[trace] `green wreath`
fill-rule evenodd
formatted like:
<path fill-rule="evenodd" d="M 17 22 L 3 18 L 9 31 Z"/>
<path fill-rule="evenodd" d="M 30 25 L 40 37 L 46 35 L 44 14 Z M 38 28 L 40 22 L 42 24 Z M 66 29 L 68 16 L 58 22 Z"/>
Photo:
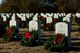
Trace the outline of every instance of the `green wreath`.
<path fill-rule="evenodd" d="M 30 34 L 31 38 L 29 38 L 23 37 L 20 44 L 23 46 L 35 46 L 38 42 L 38 35 L 36 31 L 34 30 L 30 32 L 31 36 Z"/>
<path fill-rule="evenodd" d="M 15 27 L 12 28 L 12 31 L 9 38 L 8 38 L 8 31 L 3 35 L 3 40 L 5 40 L 5 41 L 13 41 L 15 38 L 17 32 L 17 29 Z M 10 38 L 10 39 L 9 39 Z"/>
<path fill-rule="evenodd" d="M 45 24 L 43 30 L 46 31 L 53 31 L 53 23 L 47 23 L 49 24 Z"/>
<path fill-rule="evenodd" d="M 51 36 L 44 44 L 45 48 L 48 50 L 52 51 L 56 51 L 60 50 L 61 51 L 65 49 L 66 47 L 67 40 L 65 36 L 66 35 L 61 35 L 62 37 L 60 41 L 59 40 L 58 44 L 54 44 L 55 39 L 56 41 L 57 35 L 58 34 L 55 34 Z"/>

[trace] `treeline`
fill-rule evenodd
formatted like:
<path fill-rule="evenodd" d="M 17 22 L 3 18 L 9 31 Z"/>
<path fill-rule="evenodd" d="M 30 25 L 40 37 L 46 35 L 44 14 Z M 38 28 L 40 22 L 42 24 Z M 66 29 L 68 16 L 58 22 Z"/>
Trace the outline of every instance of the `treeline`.
<path fill-rule="evenodd" d="M 56 0 L 56 4 L 60 12 L 68 12 L 69 14 L 69 12 L 73 13 L 80 12 L 80 0 Z"/>
<path fill-rule="evenodd" d="M 70 12 L 75 13 L 80 11 L 80 0 L 55 0 L 54 4 L 55 3 L 54 7 L 55 6 L 54 8 L 53 8 L 49 6 L 44 7 L 43 5 L 44 4 L 40 2 L 43 0 L 3 0 L 1 5 L 0 6 L 0 12 L 30 12 L 28 13 L 32 12 L 36 12 L 40 13 L 41 12 L 66 12 L 66 13 Z M 4 1 L 5 1 L 5 2 L 4 3 Z"/>

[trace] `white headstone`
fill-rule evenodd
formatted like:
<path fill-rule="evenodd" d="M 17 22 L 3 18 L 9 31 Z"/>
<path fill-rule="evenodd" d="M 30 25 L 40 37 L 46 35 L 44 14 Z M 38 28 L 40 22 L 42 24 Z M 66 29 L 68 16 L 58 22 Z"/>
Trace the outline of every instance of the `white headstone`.
<path fill-rule="evenodd" d="M 29 18 L 30 18 L 30 17 L 29 13 L 26 13 L 26 17 Z"/>
<path fill-rule="evenodd" d="M 59 19 L 58 18 L 58 16 L 55 12 L 54 17 L 55 18 Z"/>
<path fill-rule="evenodd" d="M 70 18 L 68 17 L 64 17 L 63 20 L 64 21 L 70 22 Z"/>
<path fill-rule="evenodd" d="M 3 21 L 7 21 L 7 19 L 6 15 L 2 14 L 1 16 L 3 19 Z"/>
<path fill-rule="evenodd" d="M 36 30 L 38 30 L 38 22 L 33 20 L 29 22 L 29 31 Z"/>
<path fill-rule="evenodd" d="M 52 23 L 52 16 L 51 18 L 50 16 L 46 18 L 47 23 Z"/>
<path fill-rule="evenodd" d="M 11 13 L 6 13 L 7 18 L 11 18 L 9 17 L 13 14 Z"/>
<path fill-rule="evenodd" d="M 58 13 L 56 14 L 60 17 L 64 17 L 65 15 L 65 13 Z"/>
<path fill-rule="evenodd" d="M 80 18 L 80 13 L 76 13 L 76 17 Z"/>
<path fill-rule="evenodd" d="M 6 15 L 9 19 L 9 15 L 11 14 L 6 14 Z"/>
<path fill-rule="evenodd" d="M 59 13 L 56 14 L 60 17 L 63 16 Z"/>
<path fill-rule="evenodd" d="M 53 16 L 53 13 L 46 13 L 46 16 Z"/>
<path fill-rule="evenodd" d="M 21 21 L 26 21 L 26 14 L 24 13 L 19 13 L 21 14 L 17 13 L 17 15 L 20 19 L 21 17 Z"/>
<path fill-rule="evenodd" d="M 12 20 L 16 20 L 15 17 L 15 13 L 13 13 L 12 18 Z"/>
<path fill-rule="evenodd" d="M 33 16 L 35 14 L 33 13 L 26 13 L 26 17 L 29 18 Z"/>
<path fill-rule="evenodd" d="M 21 17 L 21 16 L 18 12 L 17 15 L 20 19 Z"/>
<path fill-rule="evenodd" d="M 10 24 L 9 22 L 10 26 L 10 27 L 15 26 L 16 28 L 16 20 L 10 20 Z"/>
<path fill-rule="evenodd" d="M 39 14 L 45 18 L 47 16 L 43 13 Z"/>
<path fill-rule="evenodd" d="M 65 13 L 61 13 L 62 17 L 66 16 L 66 14 Z"/>
<path fill-rule="evenodd" d="M 33 18 L 34 21 L 37 21 L 38 19 L 38 13 L 36 13 Z"/>
<path fill-rule="evenodd" d="M 50 16 L 51 16 L 52 18 L 53 14 L 52 12 Z"/>
<path fill-rule="evenodd" d="M 31 18 L 34 14 L 35 13 L 33 13 L 28 14 L 30 15 Z"/>
<path fill-rule="evenodd" d="M 68 24 L 63 22 L 58 22 L 57 24 L 56 22 L 55 29 L 55 34 L 59 34 L 57 33 L 64 34 L 66 36 L 68 36 Z"/>
<path fill-rule="evenodd" d="M 22 21 L 26 21 L 26 17 L 22 17 L 21 21 L 22 19 Z"/>
<path fill-rule="evenodd" d="M 6 16 L 3 16 L 3 21 L 7 21 L 7 20 Z"/>
<path fill-rule="evenodd" d="M 70 13 L 65 16 L 70 18 L 71 17 L 71 13 Z"/>

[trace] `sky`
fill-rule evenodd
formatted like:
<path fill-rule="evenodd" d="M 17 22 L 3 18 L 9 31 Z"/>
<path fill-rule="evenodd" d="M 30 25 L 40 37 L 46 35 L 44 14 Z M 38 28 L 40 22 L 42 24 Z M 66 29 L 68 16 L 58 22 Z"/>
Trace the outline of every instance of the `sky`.
<path fill-rule="evenodd" d="M 3 0 L 0 0 L 0 5 L 1 3 L 1 1 Z"/>

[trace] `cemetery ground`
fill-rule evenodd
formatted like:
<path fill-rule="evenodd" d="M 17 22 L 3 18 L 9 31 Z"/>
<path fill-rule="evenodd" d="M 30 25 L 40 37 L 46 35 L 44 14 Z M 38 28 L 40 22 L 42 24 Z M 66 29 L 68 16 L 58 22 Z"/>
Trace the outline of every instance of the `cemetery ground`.
<path fill-rule="evenodd" d="M 32 47 L 22 46 L 20 45 L 20 41 L 16 41 L 8 42 L 3 41 L 2 37 L 1 39 L 0 37 L 0 53 L 80 53 L 80 32 L 78 31 L 79 27 L 77 24 L 77 23 L 74 22 L 74 20 L 73 19 L 72 24 L 71 28 L 72 26 L 71 35 L 71 48 L 67 50 L 69 51 L 63 52 L 65 51 L 59 52 L 53 52 L 46 50 L 43 44 L 43 43 L 39 45 Z M 47 39 L 53 34 L 56 32 L 53 31 L 41 31 L 41 40 L 42 42 Z M 22 36 L 24 36 L 26 31 L 29 29 L 26 28 L 19 28 L 19 34 Z M 74 38 L 75 38 L 75 39 L 74 40 Z"/>
<path fill-rule="evenodd" d="M 48 51 L 45 49 L 43 44 L 33 47 L 22 46 L 20 45 L 20 41 L 16 42 L 18 41 L 8 42 L 4 42 L 2 38 L 0 40 L 0 53 L 80 53 L 80 40 L 71 40 L 71 49 L 70 47 L 69 51 L 65 52 L 54 52 Z M 80 38 L 80 33 L 77 31 L 79 27 L 78 24 L 77 26 L 75 22 L 72 26 L 71 39 L 74 38 Z M 52 32 L 48 31 L 44 32 L 41 33 L 44 35 L 46 35 L 41 37 L 43 39 L 41 40 L 48 38 L 52 33 L 53 35 L 53 30 Z M 24 32 L 28 29 L 24 28 L 20 28 L 19 31 L 21 32 L 18 32 L 22 35 L 24 35 Z"/>

